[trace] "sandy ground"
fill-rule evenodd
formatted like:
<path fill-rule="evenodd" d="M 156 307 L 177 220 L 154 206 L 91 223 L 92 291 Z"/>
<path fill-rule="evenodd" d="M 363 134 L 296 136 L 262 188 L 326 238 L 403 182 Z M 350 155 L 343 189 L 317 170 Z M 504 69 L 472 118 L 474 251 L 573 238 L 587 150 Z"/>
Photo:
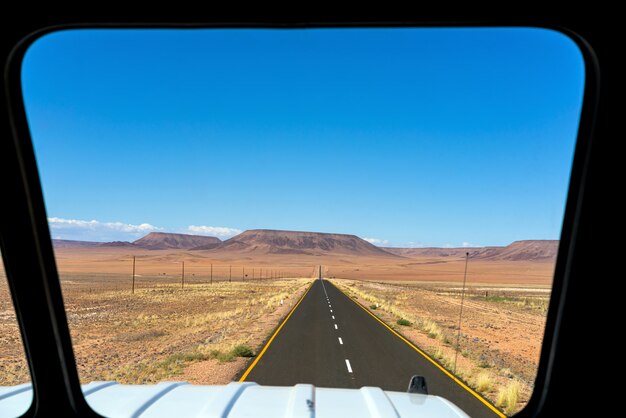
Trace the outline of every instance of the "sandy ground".
<path fill-rule="evenodd" d="M 140 278 L 146 275 L 174 279 L 181 277 L 181 261 L 185 261 L 186 276 L 208 281 L 212 264 L 214 278 L 228 279 L 232 268 L 232 278 L 241 279 L 243 275 L 258 277 L 261 272 L 265 278 L 279 271 L 286 277 L 317 277 L 319 264 L 323 266 L 323 274 L 327 277 L 335 277 L 384 281 L 418 281 L 463 282 L 464 259 L 451 257 L 421 257 L 417 258 L 395 257 L 370 257 L 341 255 L 315 256 L 275 254 L 224 254 L 201 251 L 171 250 L 149 250 L 105 247 L 101 248 L 63 248 L 55 250 L 59 270 L 64 273 L 115 273 L 132 275 L 132 257 L 136 256 L 136 272 Z M 474 283 L 513 285 L 551 285 L 554 267 L 553 262 L 470 260 L 469 280 Z"/>
<path fill-rule="evenodd" d="M 25 358 L 22 341 L 20 336 L 14 309 L 9 295 L 6 277 L 3 270 L 0 276 L 0 385 L 13 385 L 26 382 L 30 380 L 28 369 Z"/>

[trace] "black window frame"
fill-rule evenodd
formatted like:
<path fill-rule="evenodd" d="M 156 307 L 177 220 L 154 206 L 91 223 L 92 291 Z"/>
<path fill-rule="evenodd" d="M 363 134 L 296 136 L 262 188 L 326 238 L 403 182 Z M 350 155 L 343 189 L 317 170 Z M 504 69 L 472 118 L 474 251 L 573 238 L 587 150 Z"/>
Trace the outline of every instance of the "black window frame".
<path fill-rule="evenodd" d="M 21 93 L 21 63 L 25 52 L 36 39 L 53 31 L 77 28 L 200 28 L 223 27 L 256 28 L 353 27 L 432 27 L 498 27 L 515 26 L 554 29 L 570 37 L 580 47 L 585 63 L 585 85 L 584 98 L 550 303 L 535 388 L 528 404 L 516 416 L 558 415 L 562 404 L 571 401 L 572 393 L 582 390 L 576 367 L 568 353 L 577 338 L 576 323 L 581 316 L 581 303 L 590 296 L 584 275 L 590 265 L 600 260 L 601 255 L 595 246 L 601 224 L 611 218 L 597 216 L 609 205 L 599 189 L 609 172 L 602 169 L 607 157 L 607 140 L 601 136 L 594 136 L 594 149 L 600 147 L 600 152 L 591 153 L 592 134 L 610 122 L 598 117 L 599 104 L 607 100 L 599 91 L 600 68 L 596 51 L 601 49 L 610 58 L 607 37 L 602 35 L 602 22 L 582 10 L 580 15 L 568 18 L 537 11 L 542 18 L 501 16 L 486 18 L 477 12 L 463 16 L 423 13 L 419 16 L 339 18 L 302 16 L 283 18 L 261 17 L 215 16 L 204 19 L 175 11 L 152 17 L 85 14 L 69 18 L 60 13 L 34 18 L 26 11 L 17 16 L 8 12 L 5 17 L 11 24 L 1 42 L 4 70 L 0 152 L 0 177 L 2 181 L 2 215 L 0 219 L 0 241 L 5 269 L 30 369 L 34 392 L 33 403 L 23 417 L 56 416 L 99 417 L 84 400 L 79 381 L 54 256 L 41 187 Z M 595 316 L 602 313 L 602 305 L 596 301 L 593 307 Z"/>

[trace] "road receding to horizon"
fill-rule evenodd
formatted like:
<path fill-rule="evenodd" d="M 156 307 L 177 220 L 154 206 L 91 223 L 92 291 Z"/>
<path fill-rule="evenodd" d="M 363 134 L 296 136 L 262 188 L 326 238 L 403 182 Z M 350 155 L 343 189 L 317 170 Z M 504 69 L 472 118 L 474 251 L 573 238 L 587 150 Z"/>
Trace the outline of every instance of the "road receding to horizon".
<path fill-rule="evenodd" d="M 472 417 L 488 417 L 503 416 L 487 401 L 461 383 L 397 335 L 370 313 L 326 280 L 315 280 L 308 292 L 273 336 L 258 357 L 244 373 L 241 380 L 256 382 L 264 385 L 289 386 L 301 383 L 309 383 L 318 387 L 343 388 L 360 388 L 364 386 L 376 386 L 389 391 L 406 391 L 411 376 L 420 375 L 426 378 L 429 394 L 443 397 L 453 402 Z"/>

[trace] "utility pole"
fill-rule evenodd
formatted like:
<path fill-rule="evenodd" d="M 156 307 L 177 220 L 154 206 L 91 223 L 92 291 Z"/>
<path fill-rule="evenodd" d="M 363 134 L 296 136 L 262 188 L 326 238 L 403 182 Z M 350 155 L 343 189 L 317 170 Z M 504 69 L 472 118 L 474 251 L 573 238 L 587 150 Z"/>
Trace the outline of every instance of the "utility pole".
<path fill-rule="evenodd" d="M 135 270 L 136 258 L 137 257 L 133 256 L 133 260 L 132 277 L 132 294 L 134 294 L 135 286 Z"/>
<path fill-rule="evenodd" d="M 466 285 L 467 269 L 469 256 L 469 252 L 466 252 L 466 258 L 463 282 L 461 298 L 459 320 L 457 337 L 455 354 L 454 365 L 454 372 L 456 375 L 456 370 L 459 347 L 460 342 L 461 326 L 463 308 L 464 302 L 464 298 Z"/>
<path fill-rule="evenodd" d="M 242 269 L 242 281 L 245 281 L 245 266 L 243 266 Z"/>
<path fill-rule="evenodd" d="M 213 278 L 213 265 L 211 262 L 210 269 L 210 283 L 212 286 Z"/>
<path fill-rule="evenodd" d="M 185 272 L 184 265 L 184 261 L 182 261 L 182 267 L 181 284 L 181 289 L 184 289 L 184 282 Z"/>
<path fill-rule="evenodd" d="M 322 267 L 320 264 L 319 269 L 319 279 L 322 280 Z"/>
<path fill-rule="evenodd" d="M 229 284 L 232 280 L 232 265 L 229 265 Z"/>

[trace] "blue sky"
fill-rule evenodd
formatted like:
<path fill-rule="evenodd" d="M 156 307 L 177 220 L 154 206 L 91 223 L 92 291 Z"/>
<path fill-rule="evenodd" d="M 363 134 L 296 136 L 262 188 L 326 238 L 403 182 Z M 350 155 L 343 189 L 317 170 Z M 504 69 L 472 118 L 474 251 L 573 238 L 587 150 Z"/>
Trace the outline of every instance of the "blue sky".
<path fill-rule="evenodd" d="M 300 30 L 76 30 L 47 34 L 28 50 L 23 66 L 23 90 L 53 237 L 92 240 L 133 240 L 153 230 L 208 234 L 226 238 L 246 229 L 261 228 L 347 233 L 367 238 L 380 245 L 418 246 L 505 245 L 517 239 L 559 239 L 584 84 L 583 60 L 573 41 L 555 32 L 538 29 L 310 29 Z"/>

